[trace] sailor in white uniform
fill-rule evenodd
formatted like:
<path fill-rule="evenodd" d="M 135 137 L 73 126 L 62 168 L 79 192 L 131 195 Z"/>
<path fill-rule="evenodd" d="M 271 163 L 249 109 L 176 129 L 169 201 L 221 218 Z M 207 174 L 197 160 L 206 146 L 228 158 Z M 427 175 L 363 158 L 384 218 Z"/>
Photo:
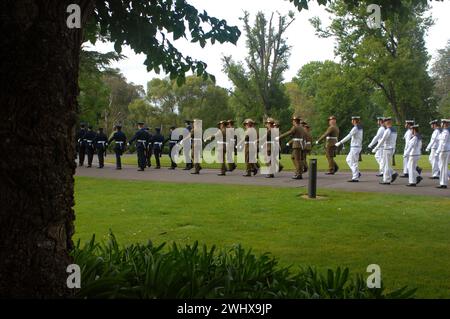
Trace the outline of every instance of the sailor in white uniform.
<path fill-rule="evenodd" d="M 383 135 L 385 130 L 384 121 L 384 117 L 377 117 L 377 123 L 379 127 L 375 136 L 371 142 L 368 146 L 369 149 L 371 149 L 376 145 Z M 379 149 L 375 154 L 375 158 L 379 166 L 379 174 L 376 175 L 379 177 L 381 177 L 383 173 L 383 158 L 382 154 L 383 150 Z"/>
<path fill-rule="evenodd" d="M 412 132 L 411 128 L 414 124 L 415 126 L 415 121 L 411 120 L 406 120 L 405 123 L 405 127 L 406 131 L 403 138 L 405 143 L 403 157 L 403 173 L 400 177 L 404 178 L 408 178 L 408 164 L 409 158 L 406 153 L 407 146 L 409 141 L 412 137 Z"/>
<path fill-rule="evenodd" d="M 410 187 L 414 187 L 421 182 L 422 178 L 416 168 L 421 155 L 422 145 L 422 138 L 419 132 L 419 125 L 413 125 L 411 128 L 412 132 L 412 136 L 407 143 L 405 151 L 405 155 L 408 159 L 407 167 L 408 171 L 409 184 L 405 185 Z"/>
<path fill-rule="evenodd" d="M 439 136 L 439 143 L 437 151 L 439 158 L 440 181 L 440 185 L 436 188 L 441 188 L 446 189 L 448 186 L 448 180 L 450 176 L 448 169 L 448 166 L 450 154 L 450 119 L 442 119 L 441 122 L 442 131 Z"/>
<path fill-rule="evenodd" d="M 352 179 L 348 182 L 358 182 L 361 175 L 359 169 L 359 157 L 362 150 L 363 133 L 363 129 L 360 123 L 360 116 L 353 116 L 352 121 L 353 127 L 349 134 L 340 141 L 341 142 L 336 143 L 336 147 L 338 147 L 351 139 L 351 145 L 350 150 L 346 159 L 347 163 L 350 168 L 352 172 Z"/>
<path fill-rule="evenodd" d="M 385 119 L 386 129 L 382 137 L 379 141 L 377 145 L 371 152 L 376 153 L 379 149 L 383 149 L 383 180 L 379 183 L 383 185 L 388 185 L 394 182 L 399 175 L 393 169 L 391 165 L 392 158 L 395 151 L 396 145 L 397 135 L 397 131 L 392 125 L 392 119 L 389 117 Z"/>
<path fill-rule="evenodd" d="M 429 178 L 438 180 L 439 178 L 439 158 L 437 153 L 438 143 L 438 138 L 441 132 L 441 130 L 439 126 L 439 122 L 438 120 L 434 120 L 429 123 L 430 124 L 433 131 L 430 141 L 427 147 L 426 148 L 426 152 L 430 152 L 429 159 L 432 169 L 432 176 Z"/>

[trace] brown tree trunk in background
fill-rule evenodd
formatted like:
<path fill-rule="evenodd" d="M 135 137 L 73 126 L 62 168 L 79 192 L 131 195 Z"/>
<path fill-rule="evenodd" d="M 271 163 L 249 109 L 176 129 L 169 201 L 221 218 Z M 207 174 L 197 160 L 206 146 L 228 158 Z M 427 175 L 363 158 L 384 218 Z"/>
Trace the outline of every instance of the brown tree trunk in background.
<path fill-rule="evenodd" d="M 66 267 L 73 262 L 68 253 L 72 247 L 73 224 L 74 218 L 73 176 L 75 168 L 74 130 L 77 106 L 79 53 L 82 39 L 82 29 L 69 29 L 66 24 L 67 15 L 66 10 L 69 3 L 79 3 L 83 9 L 90 8 L 92 0 L 1 0 L 0 5 L 0 22 L 2 33 L 0 40 L 0 85 L 0 140 L 1 150 L 0 171 L 0 297 L 56 297 L 68 295 Z"/>

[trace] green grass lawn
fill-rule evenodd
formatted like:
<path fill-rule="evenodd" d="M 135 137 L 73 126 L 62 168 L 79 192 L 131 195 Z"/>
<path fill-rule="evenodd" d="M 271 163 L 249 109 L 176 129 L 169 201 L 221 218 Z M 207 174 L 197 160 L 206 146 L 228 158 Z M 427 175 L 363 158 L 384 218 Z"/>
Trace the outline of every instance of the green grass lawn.
<path fill-rule="evenodd" d="M 378 171 L 378 165 L 373 155 L 363 155 L 363 160 L 360 164 L 360 169 L 364 171 Z M 326 171 L 328 168 L 328 163 L 324 155 L 312 155 L 307 158 L 318 158 L 318 171 Z M 128 154 L 122 157 L 122 163 L 126 165 L 137 165 L 137 156 L 134 154 Z M 283 153 L 281 162 L 286 170 L 293 170 L 294 168 L 290 155 L 284 154 Z M 346 155 L 340 155 L 335 158 L 342 171 L 349 171 L 349 168 L 346 162 Z M 427 154 L 420 157 L 419 166 L 421 167 L 426 171 L 432 170 L 428 160 L 428 156 Z M 403 166 L 403 159 L 402 155 L 396 155 L 396 165 L 395 169 L 400 171 Z M 170 167 L 170 158 L 166 154 L 161 157 L 161 165 L 164 167 Z M 209 164 L 206 163 L 202 164 L 203 168 L 215 168 L 219 169 L 219 164 Z M 114 155 L 111 155 L 106 158 L 106 163 L 115 163 L 115 159 Z M 238 164 L 238 169 L 244 169 L 244 164 Z M 152 156 L 152 165 L 155 165 L 155 160 Z M 184 167 L 184 164 L 179 164 L 183 167 Z"/>
<path fill-rule="evenodd" d="M 319 190 L 324 199 L 310 200 L 301 197 L 298 189 L 257 186 L 228 186 L 204 184 L 182 184 L 135 181 L 125 181 L 77 177 L 75 186 L 76 212 L 76 228 L 75 239 L 89 240 L 94 232 L 100 240 L 107 238 L 108 232 L 111 228 L 121 244 L 151 240 L 156 243 L 166 242 L 191 243 L 196 240 L 208 244 L 226 248 L 238 243 L 259 253 L 270 252 L 284 264 L 317 266 L 321 270 L 343 266 L 350 267 L 351 271 L 365 274 L 368 264 L 377 264 L 381 266 L 383 280 L 388 288 L 396 288 L 406 285 L 419 288 L 417 297 L 450 298 L 450 199 L 387 194 L 355 193 Z"/>

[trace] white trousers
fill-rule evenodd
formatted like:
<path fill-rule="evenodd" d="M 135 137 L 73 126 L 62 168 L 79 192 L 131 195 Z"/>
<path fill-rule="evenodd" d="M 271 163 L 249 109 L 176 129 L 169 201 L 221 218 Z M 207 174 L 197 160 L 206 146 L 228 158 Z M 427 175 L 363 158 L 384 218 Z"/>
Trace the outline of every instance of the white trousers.
<path fill-rule="evenodd" d="M 436 149 L 431 149 L 430 155 L 429 157 L 429 161 L 431 165 L 432 169 L 432 177 L 439 177 L 439 157 L 436 151 Z"/>
<path fill-rule="evenodd" d="M 450 152 L 448 151 L 446 152 L 440 152 L 439 157 L 440 180 L 440 185 L 443 185 L 448 186 L 448 180 L 450 176 L 449 175 L 448 169 L 448 165 L 450 154 Z"/>
<path fill-rule="evenodd" d="M 379 165 L 379 173 L 382 174 L 383 172 L 383 151 L 382 149 L 378 149 L 375 154 L 375 158 L 376 160 Z"/>
<path fill-rule="evenodd" d="M 359 166 L 359 155 L 361 151 L 361 148 L 351 147 L 347 157 L 346 161 L 352 172 L 352 179 L 355 180 L 359 180 L 359 173 L 360 175 Z"/>
<path fill-rule="evenodd" d="M 392 176 L 395 172 L 391 166 L 391 162 L 393 154 L 393 150 L 383 150 L 383 182 L 386 183 L 390 183 L 392 178 Z"/>
<path fill-rule="evenodd" d="M 409 184 L 416 184 L 417 182 L 417 178 L 419 175 L 416 169 L 420 156 L 408 156 L 408 162 L 407 166 L 409 178 Z"/>
<path fill-rule="evenodd" d="M 408 156 L 404 156 L 403 159 L 403 174 L 408 174 L 408 168 L 409 156 L 407 155 Z"/>

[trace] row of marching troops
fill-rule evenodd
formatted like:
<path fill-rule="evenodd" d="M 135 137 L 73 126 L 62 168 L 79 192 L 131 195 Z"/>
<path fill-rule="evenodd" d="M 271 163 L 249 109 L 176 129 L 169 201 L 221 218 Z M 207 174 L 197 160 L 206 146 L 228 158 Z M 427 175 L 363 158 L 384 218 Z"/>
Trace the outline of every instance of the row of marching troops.
<path fill-rule="evenodd" d="M 127 147 L 135 142 L 137 153 L 139 170 L 143 172 L 146 166 L 151 166 L 150 158 L 153 152 L 157 163 L 156 168 L 160 168 L 159 158 L 162 153 L 163 145 L 169 142 L 169 155 L 176 144 L 183 143 L 183 138 L 175 139 L 171 137 L 164 139 L 158 127 L 153 136 L 141 121 L 138 125 L 138 130 L 132 138 L 128 141 L 120 125 L 116 126 L 113 135 L 108 139 L 101 128 L 96 134 L 90 126 L 87 131 L 83 125 L 77 135 L 77 141 L 79 152 L 79 164 L 83 165 L 85 152 L 88 156 L 88 167 L 92 166 L 92 159 L 95 149 L 98 155 L 100 168 L 104 167 L 104 156 L 108 145 L 115 141 L 116 168 L 121 170 L 121 156 Z M 291 156 L 295 169 L 294 179 L 302 179 L 302 174 L 308 171 L 307 156 L 311 153 L 313 142 L 309 125 L 299 117 L 293 115 L 291 129 L 272 140 L 271 133 L 273 128 L 279 128 L 279 122 L 269 117 L 265 122 L 266 134 L 260 139 L 267 148 L 267 157 L 261 160 L 270 165 L 272 148 L 276 145 L 280 150 L 280 141 L 288 138 L 287 146 L 291 148 Z M 339 141 L 339 129 L 337 125 L 335 116 L 329 116 L 328 121 L 328 127 L 322 136 L 315 141 L 316 145 L 325 141 L 325 152 L 328 163 L 328 170 L 326 175 L 334 175 L 339 169 L 335 159 L 337 152 L 346 142 L 350 141 L 350 149 L 346 161 L 352 172 L 352 177 L 349 182 L 359 182 L 361 175 L 359 168 L 363 143 L 363 130 L 360 117 L 356 116 L 350 117 L 353 127 L 349 134 Z M 378 117 L 377 122 L 379 129 L 369 145 L 379 166 L 380 184 L 388 185 L 394 182 L 400 175 L 394 170 L 397 133 L 391 117 Z M 430 122 L 433 132 L 430 142 L 426 148 L 432 168 L 432 179 L 440 180 L 438 188 L 447 188 L 449 176 L 448 165 L 450 154 L 450 119 L 442 119 L 441 121 L 435 120 Z M 224 139 L 219 144 L 233 144 L 234 154 L 229 154 L 224 146 L 219 176 L 225 176 L 227 171 L 233 171 L 236 167 L 233 155 L 237 155 L 237 149 L 244 149 L 246 169 L 244 176 L 248 177 L 256 175 L 260 168 L 259 162 L 250 160 L 250 149 L 255 142 L 251 140 L 249 132 L 255 129 L 256 122 L 251 119 L 246 119 L 243 123 L 245 134 L 243 139 L 238 144 L 236 136 L 228 142 L 226 130 L 230 128 L 234 129 L 234 120 L 221 121 L 217 124 L 221 134 L 216 136 Z M 417 165 L 422 152 L 422 139 L 419 126 L 412 121 L 408 120 L 404 122 L 406 131 L 404 135 L 405 145 L 403 156 L 403 174 L 399 177 L 408 178 L 407 186 L 414 187 L 422 181 L 422 169 Z M 190 144 L 193 150 L 195 143 L 203 143 L 202 139 L 195 138 L 194 128 L 196 120 L 186 122 L 186 127 L 190 133 L 186 138 L 190 139 Z M 194 170 L 191 174 L 199 174 L 202 168 L 199 162 L 185 158 L 186 166 L 184 170 Z M 171 164 L 170 169 L 174 169 L 178 166 L 171 157 Z M 277 163 L 277 173 L 283 169 L 281 163 Z M 274 178 L 273 171 L 265 177 Z M 186 157 L 191 155 L 184 149 Z M 171 133 L 176 127 L 170 127 Z"/>

